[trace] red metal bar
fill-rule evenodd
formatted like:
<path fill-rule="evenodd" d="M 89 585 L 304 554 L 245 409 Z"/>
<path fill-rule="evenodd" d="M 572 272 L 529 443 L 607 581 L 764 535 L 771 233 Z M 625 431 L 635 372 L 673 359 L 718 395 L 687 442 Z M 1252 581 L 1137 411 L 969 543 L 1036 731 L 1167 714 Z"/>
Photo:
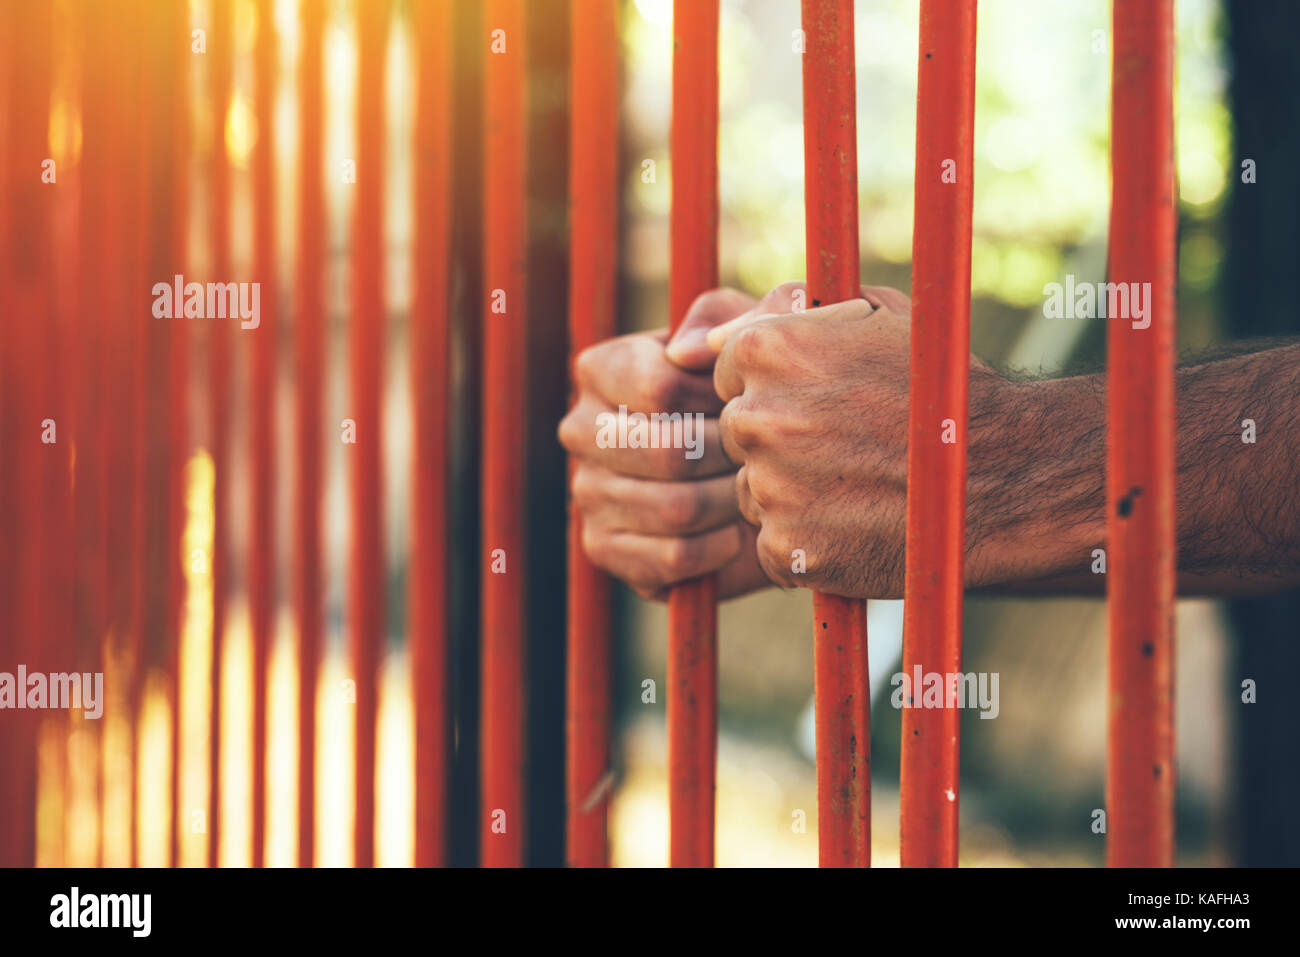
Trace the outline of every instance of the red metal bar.
<path fill-rule="evenodd" d="M 181 670 L 180 658 L 185 580 L 181 556 L 181 544 L 185 515 L 185 477 L 190 448 L 188 430 L 188 375 L 191 321 L 181 318 L 169 324 L 165 358 L 164 388 L 167 447 L 163 452 L 166 488 L 161 560 L 165 594 L 163 610 L 164 660 L 167 670 L 171 704 L 171 762 L 169 796 L 171 812 L 170 866 L 179 865 L 181 828 L 189 819 L 180 809 Z M 168 202 L 170 212 L 161 227 L 167 230 L 164 255 L 176 275 L 187 273 L 190 140 L 190 65 L 192 54 L 184 41 L 190 37 L 190 20 L 183 6 L 169 5 L 158 17 L 166 32 L 155 87 L 165 91 L 166 118 L 173 135 L 160 137 L 158 149 L 168 151 L 164 159 L 170 174 Z"/>
<path fill-rule="evenodd" d="M 451 110 L 453 28 L 450 0 L 430 0 L 415 9 L 419 77 L 416 140 L 416 179 L 415 296 L 411 319 L 411 374 L 414 427 L 413 486 L 409 584 L 410 642 L 414 688 L 416 756 L 415 862 L 418 867 L 445 866 L 448 860 L 446 824 L 450 759 L 450 714 L 448 705 L 447 550 L 450 348 L 448 292 L 450 286 L 452 149 Z"/>
<path fill-rule="evenodd" d="M 230 457 L 231 339 L 238 327 L 233 323 L 212 322 L 208 324 L 209 366 L 209 424 L 214 480 L 212 556 L 209 564 L 212 586 L 212 625 L 210 671 L 209 760 L 207 831 L 207 866 L 214 867 L 218 865 L 220 830 L 220 779 L 222 667 L 229 567 Z M 230 40 L 232 33 L 232 0 L 214 0 L 211 10 L 209 57 L 213 138 L 210 159 L 210 262 L 214 281 L 230 281 L 230 171 L 225 133 L 225 123 L 231 95 L 233 63 Z"/>
<path fill-rule="evenodd" d="M 526 144 L 526 7 L 522 0 L 490 0 L 484 23 L 489 30 L 485 82 L 485 279 L 488 289 L 484 319 L 482 549 L 487 568 L 482 587 L 482 702 L 481 859 L 484 866 L 521 866 L 524 852 L 524 636 L 524 492 L 521 475 L 525 464 L 527 239 Z"/>
<path fill-rule="evenodd" d="M 120 444 L 127 456 L 118 478 L 126 494 L 111 496 L 111 502 L 130 502 L 123 539 L 126 543 L 125 560 L 127 582 L 124 636 L 129 673 L 128 690 L 131 762 L 130 801 L 131 829 L 130 865 L 138 867 L 141 838 L 140 806 L 141 714 L 147 674 L 148 635 L 152 634 L 154 598 L 147 511 L 157 503 L 149 448 L 157 423 L 150 420 L 149 393 L 153 383 L 149 362 L 150 337 L 155 334 L 148 294 L 154 281 L 149 254 L 152 184 L 150 167 L 152 119 L 147 109 L 123 112 L 123 168 L 129 224 L 125 224 L 125 284 L 121 304 L 121 339 L 124 357 L 123 395 L 128 397 L 130 416 L 121 426 L 126 436 Z M 121 62 L 131 102 L 148 102 L 152 91 L 146 57 L 129 55 L 130 38 L 148 33 L 148 12 L 145 0 L 124 3 Z"/>
<path fill-rule="evenodd" d="M 693 299 L 718 283 L 717 231 L 718 25 L 718 0 L 675 0 L 673 24 L 674 42 L 671 145 L 672 187 L 670 237 L 670 318 L 673 331 L 681 323 Z M 716 577 L 708 576 L 675 587 L 668 598 L 669 622 L 667 677 L 669 689 L 667 706 L 671 866 L 712 867 L 714 859 L 714 839 L 717 712 Z"/>
<path fill-rule="evenodd" d="M 323 417 L 321 407 L 324 358 L 324 328 L 323 277 L 325 222 L 325 197 L 321 166 L 323 97 L 322 59 L 324 10 L 322 0 L 305 0 L 301 8 L 299 192 L 295 335 L 297 427 L 295 439 L 295 601 L 298 629 L 299 726 L 298 783 L 298 866 L 311 867 L 314 862 L 316 739 L 315 704 L 324 626 L 323 609 L 320 526 Z"/>
<path fill-rule="evenodd" d="M 616 295 L 618 260 L 618 0 L 574 0 L 570 14 L 571 37 L 570 256 L 569 327 L 571 356 L 614 334 L 616 329 Z M 568 552 L 567 747 L 567 863 L 579 867 L 608 867 L 607 829 L 611 707 L 610 697 L 611 587 L 609 578 L 587 560 L 582 547 L 581 514 L 570 510 Z"/>
<path fill-rule="evenodd" d="M 921 0 L 913 263 L 903 672 L 911 679 L 915 672 L 944 674 L 945 697 L 961 670 L 961 652 L 969 353 L 970 278 L 976 18 L 976 0 Z M 960 709 L 952 705 L 930 710 L 920 706 L 921 688 L 914 687 L 903 711 L 900 786 L 902 866 L 957 866 L 958 812 Z M 956 442 L 942 441 L 949 419 L 955 431 Z"/>
<path fill-rule="evenodd" d="M 4 443 L 14 465 L 5 491 L 14 497 L 6 506 L 13 538 L 7 547 L 18 559 L 5 569 L 16 581 L 8 596 L 13 615 L 3 626 L 9 633 L 0 649 L 35 672 L 49 665 L 44 627 L 51 619 L 47 574 L 52 550 L 47 540 L 49 464 L 58 449 L 42 443 L 43 420 L 54 414 L 47 365 L 46 344 L 50 326 L 51 260 L 49 242 L 55 187 L 41 181 L 42 163 L 48 155 L 52 46 L 51 9 L 22 4 L 5 25 L 18 39 L 5 66 L 8 134 L 4 187 L 8 217 L 1 227 L 6 234 L 0 282 L 5 286 L 2 344 Z M 40 712 L 23 711 L 6 716 L 6 761 L 0 787 L 0 863 L 10 866 L 33 866 L 36 858 L 36 767 Z"/>
<path fill-rule="evenodd" d="M 860 296 L 858 224 L 854 24 L 853 0 L 803 0 L 802 11 L 805 48 L 803 59 L 803 96 L 805 147 L 807 270 L 811 306 L 854 299 Z M 865 602 L 819 593 L 814 595 L 814 627 L 819 856 L 821 866 L 870 866 L 870 706 Z"/>
<path fill-rule="evenodd" d="M 384 172 L 384 63 L 391 5 L 385 0 L 357 6 L 358 52 L 357 178 L 352 240 L 353 274 L 350 343 L 353 418 L 356 425 L 352 478 L 352 665 L 356 691 L 356 746 L 354 863 L 358 868 L 374 865 L 376 729 L 378 709 L 379 677 L 385 637 L 385 579 L 381 464 L 382 450 L 382 393 L 385 320 L 382 278 L 383 256 L 382 187 Z"/>
<path fill-rule="evenodd" d="M 98 316 L 91 326 L 92 415 L 87 417 L 87 428 L 94 429 L 87 447 L 95 471 L 87 505 L 94 534 L 87 558 L 96 598 L 92 640 L 100 649 L 122 648 L 127 619 L 128 518 L 129 434 L 134 425 L 125 387 L 127 343 L 131 340 L 123 318 L 133 233 L 138 216 L 128 202 L 132 189 L 128 144 L 133 133 L 129 126 L 131 96 L 123 38 L 135 26 L 126 19 L 129 9 L 109 11 L 101 5 L 91 5 L 86 36 L 102 36 L 102 43 L 83 43 L 83 86 L 93 105 L 84 115 L 83 161 L 94 206 L 83 211 L 83 237 L 98 236 L 97 245 L 86 252 L 96 260 L 98 284 L 84 289 L 88 299 L 82 315 Z M 98 789 L 102 836 L 107 834 L 110 822 L 104 797 L 106 769 L 102 750 Z M 129 675 L 114 669 L 105 677 L 125 689 L 128 709 L 133 701 Z M 111 237 L 103 236 L 103 222 L 121 223 L 121 229 Z M 111 663 L 119 670 L 120 657 Z"/>
<path fill-rule="evenodd" d="M 1144 325 L 1122 314 L 1108 318 L 1107 540 L 1111 565 L 1107 576 L 1109 625 L 1108 656 L 1109 710 L 1107 780 L 1109 866 L 1173 866 L 1173 810 L 1176 773 L 1174 747 L 1175 447 L 1176 275 L 1177 192 L 1175 187 L 1173 107 L 1174 33 L 1173 0 L 1116 0 L 1113 13 L 1112 184 L 1109 254 L 1110 281 L 1147 285 L 1149 311 Z"/>
<path fill-rule="evenodd" d="M 251 493 L 247 577 L 253 657 L 252 708 L 253 753 L 252 782 L 252 866 L 264 866 L 266 817 L 267 734 L 267 679 L 273 627 L 275 532 L 274 492 L 275 484 L 275 386 L 278 334 L 278 279 L 275 234 L 274 115 L 277 51 L 273 0 L 257 0 L 258 26 L 255 53 L 254 111 L 259 129 L 251 160 L 253 204 L 253 270 L 260 287 L 260 325 L 248 330 L 250 363 L 250 431 Z"/>

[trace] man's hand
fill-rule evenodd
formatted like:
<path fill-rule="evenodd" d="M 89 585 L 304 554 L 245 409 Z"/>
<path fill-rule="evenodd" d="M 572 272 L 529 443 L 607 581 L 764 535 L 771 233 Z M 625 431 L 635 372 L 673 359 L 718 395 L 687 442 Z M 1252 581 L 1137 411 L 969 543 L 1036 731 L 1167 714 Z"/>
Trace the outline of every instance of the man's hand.
<path fill-rule="evenodd" d="M 806 587 L 850 597 L 900 598 L 904 588 L 910 341 L 910 300 L 896 289 L 864 287 L 864 299 L 825 306 L 790 315 L 757 316 L 712 330 L 709 343 L 720 352 L 715 369 L 716 392 L 727 402 L 719 422 L 727 458 L 741 465 L 736 478 L 740 510 L 758 528 L 758 561 L 768 577 L 781 585 Z M 1039 397 L 1029 389 L 1000 376 L 972 356 L 970 370 L 972 422 L 969 439 L 970 489 L 990 492 L 970 500 L 967 517 L 967 585 L 993 584 L 1032 569 L 1034 574 L 1053 574 L 1063 559 L 1043 549 L 1070 544 L 1082 555 L 1096 525 L 1058 533 L 1058 542 L 1041 542 L 1030 524 L 1021 522 L 1031 509 L 1007 507 L 1008 483 L 995 473 L 1016 474 L 1022 453 L 1012 435 L 1018 415 L 1031 416 Z"/>
<path fill-rule="evenodd" d="M 578 356 L 575 368 L 577 395 L 574 406 L 559 426 L 559 437 L 573 459 L 572 505 L 581 512 L 584 548 L 592 562 L 625 581 L 643 597 L 662 599 L 671 585 L 717 571 L 720 597 L 731 597 L 767 584 L 754 557 L 756 531 L 743 520 L 736 501 L 735 466 L 724 457 L 718 435 L 718 416 L 723 405 L 714 392 L 711 373 L 715 357 L 705 341 L 708 330 L 754 308 L 754 300 L 732 289 L 708 292 L 696 300 L 671 344 L 666 331 L 622 336 L 591 347 Z M 683 448 L 602 448 L 597 440 L 599 415 L 618 414 L 620 405 L 631 413 L 703 413 L 702 455 L 690 459 Z"/>

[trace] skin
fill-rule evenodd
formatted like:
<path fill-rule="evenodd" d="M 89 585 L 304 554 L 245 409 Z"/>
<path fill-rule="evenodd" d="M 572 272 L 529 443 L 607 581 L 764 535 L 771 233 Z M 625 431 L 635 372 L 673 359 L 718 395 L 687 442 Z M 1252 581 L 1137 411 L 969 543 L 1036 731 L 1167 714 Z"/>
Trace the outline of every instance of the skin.
<path fill-rule="evenodd" d="M 584 517 L 584 547 L 594 563 L 627 582 L 643 597 L 662 598 L 674 583 L 717 571 L 720 597 L 733 597 L 772 584 L 867 598 L 902 597 L 905 539 L 910 301 L 897 290 L 864 286 L 861 299 L 804 310 L 804 285 L 789 282 L 756 301 L 735 290 L 715 290 L 698 298 L 671 341 L 664 331 L 619 337 L 586 350 L 576 361 L 577 402 L 559 428 L 560 438 L 574 460 L 573 501 Z M 971 356 L 965 580 L 969 588 L 1024 593 L 1100 592 L 1105 578 L 1090 572 L 1094 550 L 1105 543 L 1105 379 L 1100 375 L 1023 382 L 1003 375 Z M 1181 594 L 1255 594 L 1300 585 L 1300 512 L 1292 505 L 1300 479 L 1300 344 L 1187 365 L 1178 372 L 1178 561 Z M 704 455 L 692 462 L 678 449 L 598 449 L 595 416 L 623 404 L 632 412 L 687 411 L 705 414 Z M 1243 443 L 1241 421 L 1256 420 L 1256 442 Z M 806 555 L 804 573 L 791 572 L 794 550 Z"/>

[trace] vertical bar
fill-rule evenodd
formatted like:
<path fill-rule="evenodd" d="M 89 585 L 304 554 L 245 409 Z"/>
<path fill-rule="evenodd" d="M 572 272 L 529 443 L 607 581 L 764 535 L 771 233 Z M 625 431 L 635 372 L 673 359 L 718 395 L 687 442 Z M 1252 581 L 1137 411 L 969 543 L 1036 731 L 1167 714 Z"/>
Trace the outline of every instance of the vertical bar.
<path fill-rule="evenodd" d="M 141 794 L 142 712 L 148 668 L 146 635 L 150 633 L 153 604 L 147 511 L 157 502 L 152 496 L 149 450 L 153 424 L 149 419 L 149 346 L 154 330 L 147 294 L 155 278 L 150 275 L 149 244 L 151 236 L 150 178 L 151 120 L 147 107 L 124 113 L 122 169 L 127 186 L 126 207 L 132 223 L 126 229 L 125 279 L 120 334 L 124 343 L 125 365 L 122 392 L 129 404 L 130 416 L 121 424 L 127 435 L 120 444 L 126 454 L 119 480 L 126 493 L 120 497 L 110 494 L 110 503 L 121 501 L 131 503 L 122 539 L 126 542 L 127 570 L 126 612 L 123 616 L 128 669 L 131 770 L 130 793 L 131 841 L 130 858 L 132 867 L 140 865 L 141 835 Z M 122 63 L 131 102 L 146 104 L 152 101 L 146 57 L 129 55 L 132 39 L 149 30 L 146 0 L 125 3 Z"/>
<path fill-rule="evenodd" d="M 618 256 L 618 0 L 574 0 L 571 10 L 570 272 L 569 327 L 571 356 L 615 333 Z M 566 860 L 571 867 L 604 867 L 608 865 L 607 826 L 611 707 L 610 696 L 611 588 L 609 578 L 587 560 L 582 544 L 581 514 L 571 509 L 569 520 L 568 566 L 567 737 L 567 825 Z"/>
<path fill-rule="evenodd" d="M 381 462 L 382 449 L 381 416 L 385 319 L 382 280 L 383 256 L 382 189 L 384 170 L 384 63 L 390 5 L 387 0 L 357 6 L 358 65 L 357 190 L 353 221 L 353 296 L 350 335 L 352 411 L 356 426 L 352 478 L 352 663 L 356 692 L 356 743 L 354 865 L 367 868 L 374 865 L 376 729 L 380 670 L 385 636 L 385 583 Z"/>
<path fill-rule="evenodd" d="M 803 85 L 808 296 L 813 306 L 853 299 L 860 295 L 857 175 L 854 22 L 853 0 L 802 0 L 804 34 Z M 870 702 L 865 602 L 817 592 L 814 596 L 815 693 L 819 846 L 820 866 L 870 866 Z"/>
<path fill-rule="evenodd" d="M 97 392 L 95 399 L 99 424 L 94 445 L 101 458 L 97 468 L 100 479 L 91 502 L 98 531 L 93 573 L 102 600 L 95 638 L 105 651 L 106 678 L 125 690 L 125 705 L 120 712 L 129 725 L 133 720 L 134 693 L 129 672 L 123 674 L 125 632 L 129 626 L 128 571 L 132 557 L 129 527 L 130 434 L 135 424 L 129 404 L 127 346 L 131 339 L 126 323 L 125 306 L 138 214 L 131 206 L 132 183 L 129 146 L 135 133 L 130 125 L 132 96 L 123 39 L 134 27 L 129 6 L 110 13 L 95 4 L 95 25 L 104 39 L 101 45 L 85 42 L 86 75 L 99 81 L 104 134 L 97 155 L 86 154 L 86 167 L 94 169 L 102 216 L 89 227 L 99 233 L 103 222 L 121 223 L 120 232 L 103 242 L 100 264 L 102 284 L 86 314 L 100 316 L 96 331 L 103 348 L 96 356 Z M 101 830 L 106 839 L 118 822 L 110 820 L 108 803 L 100 800 Z M 108 754 L 101 750 L 101 797 L 109 767 Z M 130 827 L 130 855 L 134 855 L 134 829 Z M 130 788 L 134 799 L 134 777 L 132 772 Z"/>
<path fill-rule="evenodd" d="M 15 297 L 7 282 L 0 282 L 0 446 L 11 460 L 17 458 L 19 420 L 16 347 L 18 324 L 6 320 L 14 314 Z M 21 562 L 20 514 L 17 504 L 17 469 L 0 469 L 0 539 L 14 543 L 13 547 L 0 549 L 0 615 L 6 621 L 16 621 L 18 612 L 17 570 Z M 0 136 L 6 144 L 14 141 L 16 124 L 11 96 L 19 82 L 20 66 L 15 51 L 19 8 L 13 4 L 0 6 Z M 21 831 L 16 808 L 16 773 L 0 777 L 0 868 L 19 865 L 16 840 Z M 12 186 L 13 149 L 0 149 L 0 278 L 7 279 L 13 238 L 13 201 L 16 193 Z M 0 766 L 17 769 L 17 733 L 0 734 Z M 0 629 L 0 656 L 11 662 L 18 653 L 15 629 Z"/>
<path fill-rule="evenodd" d="M 957 866 L 960 711 L 950 693 L 961 669 L 961 655 L 968 388 L 976 2 L 922 0 L 920 11 L 911 343 L 903 674 L 945 674 L 945 707 L 930 710 L 904 701 L 900 773 L 901 859 L 903 866 Z M 942 440 L 950 425 L 957 441 Z M 911 688 L 912 699 L 921 696 L 920 687 Z"/>
<path fill-rule="evenodd" d="M 0 647 L 33 671 L 46 670 L 45 623 L 51 619 L 46 562 L 54 557 L 47 538 L 50 525 L 49 464 L 58 447 L 42 444 L 43 420 L 53 414 L 47 365 L 51 283 L 50 224 L 56 187 L 42 181 L 42 163 L 48 155 L 52 40 L 51 9 L 24 4 L 12 15 L 16 42 L 11 61 L 5 64 L 10 157 L 6 161 L 7 221 L 0 225 L 7 237 L 0 281 L 5 288 L 3 345 L 3 401 L 7 418 L 3 449 L 15 475 L 6 489 L 14 496 L 9 513 L 14 536 L 7 548 L 16 552 L 15 590 L 8 594 L 17 613 L 2 624 L 13 636 Z M 0 864 L 29 867 L 36 863 L 36 791 L 37 743 L 41 713 L 23 711 L 8 718 L 6 760 L 0 782 L 0 827 L 9 835 L 0 848 Z"/>
<path fill-rule="evenodd" d="M 212 557 L 210 563 L 212 582 L 212 621 L 210 675 L 209 770 L 207 812 L 207 867 L 217 867 L 220 842 L 220 780 L 222 669 L 229 565 L 230 459 L 230 421 L 229 414 L 233 323 L 208 322 L 209 374 L 209 421 L 214 480 Z M 230 174 L 225 129 L 232 84 L 232 0 L 213 0 L 208 61 L 210 65 L 213 138 L 210 159 L 210 259 L 213 281 L 230 282 Z"/>
<path fill-rule="evenodd" d="M 1108 277 L 1115 284 L 1149 284 L 1149 314 L 1145 326 L 1122 315 L 1110 317 L 1108 330 L 1107 537 L 1111 563 L 1108 577 L 1108 661 L 1109 707 L 1107 785 L 1108 865 L 1152 867 L 1173 865 L 1174 744 L 1175 446 L 1176 245 L 1177 211 L 1174 162 L 1173 99 L 1174 29 L 1172 0 L 1116 0 L 1113 13 L 1112 184 Z"/>
<path fill-rule="evenodd" d="M 412 521 L 409 586 L 410 642 L 414 683 L 416 756 L 415 865 L 423 868 L 448 864 L 446 824 L 450 763 L 450 725 L 448 704 L 447 533 L 450 356 L 449 303 L 451 239 L 451 141 L 452 26 L 450 0 L 429 0 L 414 10 L 419 77 L 416 129 L 416 179 L 415 296 L 411 319 L 411 373 L 414 434 Z"/>
<path fill-rule="evenodd" d="M 107 267 L 117 240 L 107 240 L 100 225 L 106 220 L 113 171 L 106 156 L 112 129 L 109 103 L 109 65 L 102 49 L 83 40 L 80 69 L 80 110 L 82 121 L 82 151 L 79 166 L 78 256 L 77 316 L 95 318 L 78 324 L 67 341 L 75 368 L 73 418 L 74 465 L 73 544 L 77 557 L 75 585 L 81 596 L 76 621 L 77 651 L 91 672 L 103 671 L 106 600 L 103 577 L 99 572 L 99 556 L 106 550 L 98 502 L 106 481 L 105 463 L 106 451 L 103 392 L 105 380 L 103 357 L 106 353 L 103 313 L 111 283 Z M 96 743 L 93 772 L 97 809 L 104 805 L 103 720 L 85 726 Z M 104 36 L 103 7 L 98 4 L 84 9 L 83 36 Z M 103 865 L 104 828 L 97 825 L 93 864 Z"/>
<path fill-rule="evenodd" d="M 250 331 L 250 453 L 251 471 L 247 577 L 253 661 L 252 708 L 253 755 L 252 780 L 252 867 L 264 867 L 266 818 L 267 732 L 267 676 L 272 637 L 275 561 L 274 465 L 275 461 L 275 385 L 278 327 L 278 277 L 275 238 L 274 151 L 274 95 L 277 79 L 276 31 L 272 0 L 257 0 L 258 27 L 255 48 L 254 110 L 259 130 L 251 161 L 253 213 L 253 269 L 260 286 L 261 324 Z"/>
<path fill-rule="evenodd" d="M 171 703 L 169 804 L 171 811 L 169 860 L 172 867 L 178 867 L 183 816 L 180 807 L 181 667 L 180 658 L 185 580 L 181 559 L 181 542 L 185 518 L 185 480 L 188 457 L 188 369 L 190 338 L 190 322 L 183 318 L 170 323 L 164 357 L 166 364 L 163 418 L 166 422 L 167 448 L 163 451 L 166 493 L 161 562 L 165 594 L 163 613 L 164 662 L 167 669 Z M 170 5 L 160 18 L 166 29 L 156 89 L 166 90 L 166 115 L 172 135 L 160 137 L 158 149 L 166 151 L 164 161 L 170 173 L 167 201 L 170 213 L 165 220 L 164 255 L 176 274 L 185 274 L 187 262 L 190 138 L 190 67 L 192 54 L 186 41 L 190 36 L 189 19 L 184 7 Z"/>
<path fill-rule="evenodd" d="M 672 189 L 670 235 L 670 320 L 674 332 L 696 296 L 718 285 L 717 227 L 718 29 L 718 0 L 675 0 L 673 20 L 674 42 L 671 145 Z M 669 622 L 667 677 L 669 688 L 667 710 L 669 764 L 670 866 L 713 867 L 717 717 L 716 578 L 708 576 L 675 587 L 668 598 Z"/>
<path fill-rule="evenodd" d="M 314 862 L 315 803 L 316 693 L 323 636 L 323 610 L 320 524 L 323 420 L 321 408 L 324 355 L 324 313 L 322 279 L 325 226 L 325 199 L 321 160 L 323 99 L 322 59 L 324 10 L 322 0 L 305 0 L 301 8 L 299 190 L 295 352 L 296 366 L 295 560 L 295 601 L 298 629 L 299 738 L 298 753 L 298 866 L 311 867 Z"/>
<path fill-rule="evenodd" d="M 482 549 L 487 569 L 482 591 L 482 778 L 481 859 L 484 866 L 509 867 L 523 864 L 524 767 L 523 726 L 524 700 L 524 535 L 522 468 L 525 461 L 527 224 L 525 146 L 527 129 L 525 71 L 527 48 L 525 4 L 520 0 L 490 0 L 486 13 L 485 140 L 485 278 L 489 288 L 484 314 Z"/>

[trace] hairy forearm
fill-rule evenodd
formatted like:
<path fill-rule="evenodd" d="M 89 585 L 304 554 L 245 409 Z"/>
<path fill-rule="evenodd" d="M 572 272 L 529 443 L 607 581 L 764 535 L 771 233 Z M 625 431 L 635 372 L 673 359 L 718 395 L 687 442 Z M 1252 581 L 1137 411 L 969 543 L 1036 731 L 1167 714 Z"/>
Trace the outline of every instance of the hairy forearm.
<path fill-rule="evenodd" d="M 1184 366 L 1177 371 L 1177 482 L 1176 497 L 1179 591 L 1186 594 L 1251 594 L 1300 584 L 1300 512 L 1295 503 L 1300 483 L 1300 344 Z M 1021 383 L 998 389 L 972 389 L 968 539 L 971 564 L 978 570 L 970 584 L 998 591 L 1034 592 L 1103 591 L 1105 576 L 1095 572 L 1097 549 L 1105 548 L 1105 378 L 1095 375 Z"/>

